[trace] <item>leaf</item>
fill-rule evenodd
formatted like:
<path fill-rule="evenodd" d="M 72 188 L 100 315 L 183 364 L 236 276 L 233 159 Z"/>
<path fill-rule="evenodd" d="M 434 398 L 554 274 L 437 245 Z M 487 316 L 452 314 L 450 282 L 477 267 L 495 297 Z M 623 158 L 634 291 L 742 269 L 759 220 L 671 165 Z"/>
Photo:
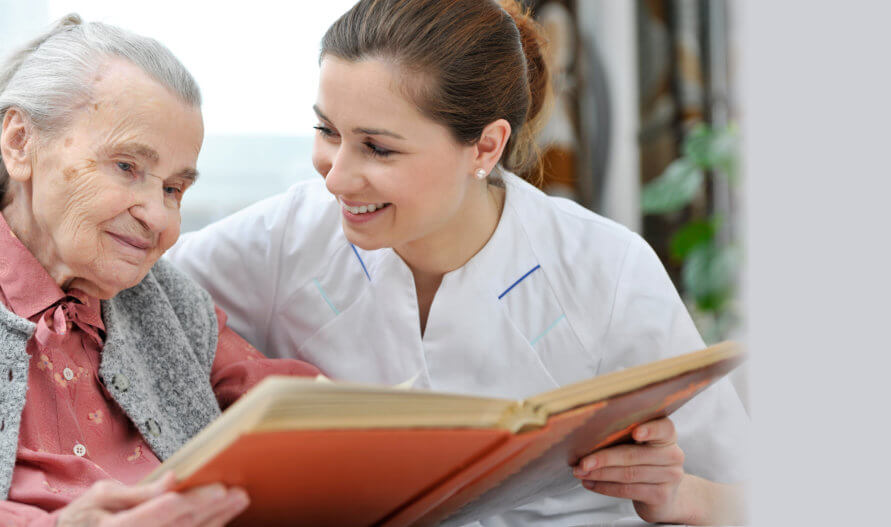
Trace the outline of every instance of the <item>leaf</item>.
<path fill-rule="evenodd" d="M 641 206 L 643 214 L 658 214 L 677 211 L 686 206 L 693 198 L 699 190 L 704 180 L 704 174 L 702 170 L 683 157 L 671 163 L 662 174 L 644 186 L 641 195 Z"/>
<path fill-rule="evenodd" d="M 721 173 L 726 174 L 731 181 L 735 181 L 737 172 L 738 150 L 738 135 L 735 128 L 731 127 L 725 127 L 715 133 L 711 139 L 709 149 L 709 158 L 711 166 Z"/>
<path fill-rule="evenodd" d="M 680 228 L 672 237 L 670 241 L 670 253 L 671 257 L 679 261 L 683 261 L 694 247 L 702 243 L 708 242 L 713 240 L 719 227 L 719 222 L 714 218 L 706 220 L 694 220 L 687 223 Z"/>
<path fill-rule="evenodd" d="M 686 291 L 691 295 L 700 309 L 707 311 L 720 311 L 732 296 L 735 281 L 739 267 L 739 250 L 734 246 L 717 247 L 713 241 L 700 244 L 690 250 L 682 269 L 682 282 Z"/>
<path fill-rule="evenodd" d="M 682 148 L 683 156 L 687 158 L 695 165 L 701 168 L 707 169 L 712 167 L 712 150 L 713 134 L 710 128 L 706 125 L 702 123 L 698 123 L 685 136 Z"/>

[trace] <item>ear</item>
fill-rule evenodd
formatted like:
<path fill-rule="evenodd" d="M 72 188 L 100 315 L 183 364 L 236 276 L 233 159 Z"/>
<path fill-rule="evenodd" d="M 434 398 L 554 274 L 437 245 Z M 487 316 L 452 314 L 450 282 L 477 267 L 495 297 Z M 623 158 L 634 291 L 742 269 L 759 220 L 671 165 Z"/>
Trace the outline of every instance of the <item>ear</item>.
<path fill-rule="evenodd" d="M 36 139 L 34 135 L 34 128 L 28 118 L 19 110 L 15 108 L 9 108 L 4 117 L 2 125 L 2 133 L 0 133 L 0 155 L 12 180 L 21 181 L 27 181 L 31 176 L 31 155 Z"/>
<path fill-rule="evenodd" d="M 474 165 L 476 169 L 483 168 L 487 174 L 493 170 L 501 157 L 511 134 L 511 125 L 504 119 L 499 119 L 487 125 L 483 130 L 479 140 L 475 145 L 474 160 Z"/>

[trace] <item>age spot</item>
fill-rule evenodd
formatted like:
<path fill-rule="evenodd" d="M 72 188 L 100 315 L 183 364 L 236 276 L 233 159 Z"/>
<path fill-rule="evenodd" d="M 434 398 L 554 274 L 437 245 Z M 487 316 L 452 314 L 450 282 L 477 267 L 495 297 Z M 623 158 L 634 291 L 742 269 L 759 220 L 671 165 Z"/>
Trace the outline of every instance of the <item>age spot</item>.
<path fill-rule="evenodd" d="M 63 169 L 63 176 L 66 181 L 71 181 L 76 178 L 78 174 L 78 170 L 72 166 L 70 166 Z"/>
<path fill-rule="evenodd" d="M 71 146 L 73 142 L 73 138 L 69 137 L 65 139 L 64 144 L 64 145 L 66 148 Z"/>

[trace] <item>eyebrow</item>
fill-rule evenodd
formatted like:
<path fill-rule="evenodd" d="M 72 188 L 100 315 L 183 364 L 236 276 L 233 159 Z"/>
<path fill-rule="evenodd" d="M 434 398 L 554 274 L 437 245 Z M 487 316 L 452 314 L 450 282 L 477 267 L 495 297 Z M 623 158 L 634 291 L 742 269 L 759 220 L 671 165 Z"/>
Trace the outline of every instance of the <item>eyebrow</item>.
<path fill-rule="evenodd" d="M 153 162 L 157 162 L 161 156 L 152 148 L 141 143 L 124 143 L 115 147 L 115 150 L 125 151 L 124 152 Z"/>
<path fill-rule="evenodd" d="M 131 155 L 145 159 L 153 163 L 157 163 L 160 158 L 159 154 L 152 148 L 144 144 L 135 142 L 133 143 L 125 143 L 117 146 L 115 149 Z M 176 176 L 186 178 L 192 184 L 198 179 L 199 173 L 196 169 L 190 167 L 186 167 L 179 172 Z"/>
<path fill-rule="evenodd" d="M 372 128 L 356 127 L 351 130 L 354 134 L 375 135 L 382 135 L 392 137 L 397 139 L 404 140 L 404 137 L 394 132 L 388 130 Z M 313 105 L 313 109 L 319 118 L 330 123 L 332 121 L 320 111 L 317 105 Z"/>

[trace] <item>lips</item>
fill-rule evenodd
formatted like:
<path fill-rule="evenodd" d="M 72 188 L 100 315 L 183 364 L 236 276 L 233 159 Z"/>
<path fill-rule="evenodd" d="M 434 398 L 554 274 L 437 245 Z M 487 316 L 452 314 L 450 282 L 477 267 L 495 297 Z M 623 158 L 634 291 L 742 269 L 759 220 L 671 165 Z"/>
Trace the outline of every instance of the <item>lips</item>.
<path fill-rule="evenodd" d="M 368 213 L 372 213 L 376 211 L 385 208 L 391 204 L 387 202 L 371 203 L 350 201 L 342 198 L 341 197 L 340 202 L 344 210 L 354 215 L 359 215 Z"/>
<path fill-rule="evenodd" d="M 117 241 L 126 246 L 128 246 L 141 251 L 145 251 L 151 248 L 154 244 L 150 241 L 136 236 L 108 232 L 109 235 Z"/>

